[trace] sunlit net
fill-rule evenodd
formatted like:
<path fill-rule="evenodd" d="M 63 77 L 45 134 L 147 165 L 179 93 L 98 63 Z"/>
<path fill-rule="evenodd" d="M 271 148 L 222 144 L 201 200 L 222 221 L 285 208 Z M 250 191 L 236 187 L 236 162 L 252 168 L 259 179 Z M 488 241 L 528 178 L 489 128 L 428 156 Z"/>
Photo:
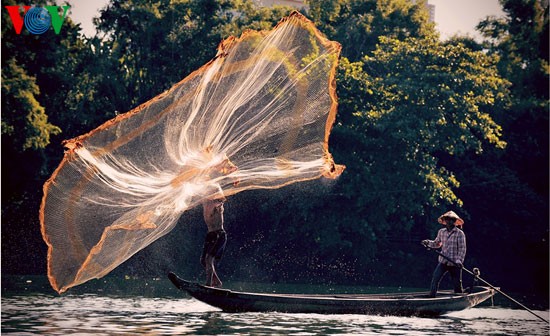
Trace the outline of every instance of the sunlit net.
<path fill-rule="evenodd" d="M 214 59 L 162 94 L 129 112 L 112 119 L 91 132 L 65 142 L 65 158 L 45 185 L 40 214 L 42 234 L 48 246 L 48 274 L 52 287 L 60 293 L 71 287 L 105 275 L 134 254 L 171 230 L 184 212 L 217 193 L 220 187 L 226 197 L 247 189 L 278 188 L 291 183 L 324 177 L 335 178 L 345 167 L 334 164 L 328 149 L 328 137 L 336 115 L 335 73 L 340 47 L 337 42 L 329 41 L 304 17 L 296 12 L 283 20 L 270 32 L 247 31 L 239 38 L 230 37 L 222 42 Z"/>

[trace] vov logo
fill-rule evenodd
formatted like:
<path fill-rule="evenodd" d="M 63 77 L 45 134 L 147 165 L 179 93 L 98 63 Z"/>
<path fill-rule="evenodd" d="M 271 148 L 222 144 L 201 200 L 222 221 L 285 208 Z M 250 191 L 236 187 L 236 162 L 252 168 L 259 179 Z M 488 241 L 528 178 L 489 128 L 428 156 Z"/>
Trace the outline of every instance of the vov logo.
<path fill-rule="evenodd" d="M 30 34 L 39 35 L 45 33 L 52 25 L 56 34 L 59 34 L 68 10 L 70 7 L 69 5 L 59 6 L 43 6 L 45 7 L 21 5 L 23 6 L 3 6 L 7 9 L 16 33 L 18 35 L 22 32 L 23 23 Z M 61 16 L 59 13 L 59 7 L 63 8 L 63 12 Z M 23 18 L 22 16 L 21 9 L 23 9 Z"/>

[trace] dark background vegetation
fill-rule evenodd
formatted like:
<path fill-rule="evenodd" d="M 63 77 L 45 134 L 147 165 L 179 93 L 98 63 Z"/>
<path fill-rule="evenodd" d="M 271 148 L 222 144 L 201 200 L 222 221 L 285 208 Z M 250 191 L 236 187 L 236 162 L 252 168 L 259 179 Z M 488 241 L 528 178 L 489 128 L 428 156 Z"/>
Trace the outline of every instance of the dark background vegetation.
<path fill-rule="evenodd" d="M 501 0 L 505 18 L 488 17 L 476 27 L 484 37 L 482 42 L 461 35 L 442 42 L 421 3 L 393 0 L 312 0 L 304 13 L 331 39 L 343 45 L 337 80 L 339 102 L 338 117 L 329 142 L 335 161 L 348 167 L 337 181 L 320 180 L 297 184 L 273 191 L 249 191 L 233 196 L 226 205 L 226 225 L 230 239 L 220 271 L 221 279 L 239 281 L 427 287 L 437 257 L 420 246 L 420 239 L 433 238 L 440 227 L 436 217 L 451 209 L 464 218 L 468 245 L 466 267 L 480 267 L 485 277 L 506 290 L 520 291 L 548 299 L 549 247 L 548 140 L 548 2 L 544 0 Z M 41 237 L 38 215 L 43 185 L 63 157 L 62 141 L 89 131 L 118 114 L 123 113 L 162 92 L 214 57 L 219 41 L 231 35 L 238 35 L 245 29 L 269 29 L 292 10 L 284 7 L 258 8 L 248 1 L 216 0 L 177 1 L 159 0 L 111 0 L 96 21 L 97 35 L 88 39 L 81 34 L 79 26 L 66 19 L 59 34 L 30 35 L 26 30 L 16 36 L 6 10 L 2 8 L 2 274 L 46 274 L 46 247 Z M 198 260 L 205 228 L 198 208 L 184 214 L 175 230 L 130 259 L 111 274 L 115 276 L 163 276 L 167 270 L 175 270 L 189 279 L 202 277 Z M 14 0 L 7 0 L 2 6 L 19 4 Z"/>

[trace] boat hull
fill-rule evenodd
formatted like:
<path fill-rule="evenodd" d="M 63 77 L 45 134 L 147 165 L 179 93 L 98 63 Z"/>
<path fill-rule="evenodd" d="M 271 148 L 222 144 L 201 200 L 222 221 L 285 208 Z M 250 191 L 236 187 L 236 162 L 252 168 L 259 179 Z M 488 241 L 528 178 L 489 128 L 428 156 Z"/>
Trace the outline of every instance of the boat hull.
<path fill-rule="evenodd" d="M 184 280 L 171 272 L 168 277 L 176 287 L 198 300 L 228 312 L 274 312 L 297 313 L 346 314 L 358 314 L 432 317 L 473 307 L 493 296 L 494 290 L 487 287 L 474 287 L 469 294 L 455 294 L 447 291 L 441 292 L 434 298 L 429 298 L 426 292 L 414 293 L 380 294 L 331 294 L 327 295 L 313 294 L 288 294 L 254 293 L 241 292 L 205 286 Z"/>

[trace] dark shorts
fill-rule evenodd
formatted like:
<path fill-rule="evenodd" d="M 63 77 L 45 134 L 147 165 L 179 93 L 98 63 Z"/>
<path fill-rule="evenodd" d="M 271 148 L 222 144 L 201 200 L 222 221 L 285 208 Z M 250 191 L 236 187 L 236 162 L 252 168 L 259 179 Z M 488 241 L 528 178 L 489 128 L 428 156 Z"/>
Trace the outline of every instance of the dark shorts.
<path fill-rule="evenodd" d="M 226 246 L 227 238 L 227 233 L 223 230 L 218 230 L 216 231 L 208 232 L 205 238 L 202 255 L 200 260 L 202 265 L 205 266 L 205 259 L 207 255 L 213 256 L 216 261 L 220 260 L 222 256 Z"/>

